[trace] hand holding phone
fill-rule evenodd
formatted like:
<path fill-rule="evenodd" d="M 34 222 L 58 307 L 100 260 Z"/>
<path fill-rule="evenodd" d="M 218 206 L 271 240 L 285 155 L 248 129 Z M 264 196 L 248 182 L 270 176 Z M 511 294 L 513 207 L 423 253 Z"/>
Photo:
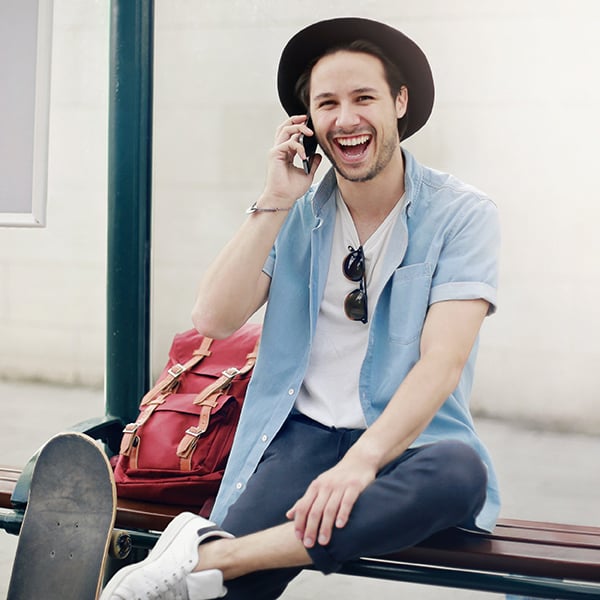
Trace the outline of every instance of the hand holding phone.
<path fill-rule="evenodd" d="M 314 131 L 312 136 L 301 135 L 300 140 L 304 147 L 306 155 L 306 159 L 302 161 L 305 174 L 309 174 L 311 169 L 314 156 L 316 152 L 317 147 L 318 143 L 315 135 L 313 125 L 309 115 L 305 125 Z"/>

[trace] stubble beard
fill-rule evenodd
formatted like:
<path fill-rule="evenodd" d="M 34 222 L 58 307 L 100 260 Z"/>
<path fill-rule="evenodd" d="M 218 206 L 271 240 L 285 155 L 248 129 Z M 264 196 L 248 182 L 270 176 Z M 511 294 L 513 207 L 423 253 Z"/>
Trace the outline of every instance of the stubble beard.
<path fill-rule="evenodd" d="M 334 158 L 332 152 L 322 147 L 323 152 L 329 160 L 337 173 L 347 181 L 356 183 L 369 181 L 373 179 L 385 169 L 391 161 L 399 143 L 397 135 L 387 135 L 384 139 L 379 154 L 376 158 L 375 163 L 369 168 L 367 172 L 361 175 L 353 175 L 343 170 Z M 331 145 L 336 144 L 332 140 Z"/>

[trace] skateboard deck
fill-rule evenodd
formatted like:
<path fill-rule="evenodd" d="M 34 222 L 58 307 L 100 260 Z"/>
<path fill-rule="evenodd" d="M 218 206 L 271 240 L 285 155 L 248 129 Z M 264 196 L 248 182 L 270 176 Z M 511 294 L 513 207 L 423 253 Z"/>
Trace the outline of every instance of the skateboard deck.
<path fill-rule="evenodd" d="M 94 600 L 98 597 L 116 513 L 116 495 L 112 469 L 104 453 L 88 435 L 77 433 L 65 433 L 53 437 L 41 449 L 33 472 L 28 501 L 19 537 L 7 600 Z"/>

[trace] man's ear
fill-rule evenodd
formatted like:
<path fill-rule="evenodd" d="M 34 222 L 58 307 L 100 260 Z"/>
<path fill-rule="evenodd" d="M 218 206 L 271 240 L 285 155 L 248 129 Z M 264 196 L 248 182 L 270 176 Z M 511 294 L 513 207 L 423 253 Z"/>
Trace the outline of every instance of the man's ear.
<path fill-rule="evenodd" d="M 408 90 L 406 86 L 402 86 L 397 95 L 395 104 L 396 108 L 397 118 L 399 119 L 405 116 L 407 111 L 408 101 Z"/>

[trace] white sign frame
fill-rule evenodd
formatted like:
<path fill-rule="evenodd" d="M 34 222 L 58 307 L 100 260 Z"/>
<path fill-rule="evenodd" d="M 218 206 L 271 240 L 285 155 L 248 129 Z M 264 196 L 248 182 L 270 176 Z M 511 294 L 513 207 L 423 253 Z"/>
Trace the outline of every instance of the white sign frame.
<path fill-rule="evenodd" d="M 0 37 L 0 73 L 3 79 L 0 83 L 7 91 L 0 100 L 0 212 L 0 226 L 44 227 L 46 222 L 50 96 L 53 11 L 53 0 L 0 0 L 0 15 L 6 35 Z M 9 86 L 13 86 L 13 93 L 8 93 Z M 16 143 L 19 151 L 13 153 Z M 22 130 L 24 135 L 14 135 Z"/>

